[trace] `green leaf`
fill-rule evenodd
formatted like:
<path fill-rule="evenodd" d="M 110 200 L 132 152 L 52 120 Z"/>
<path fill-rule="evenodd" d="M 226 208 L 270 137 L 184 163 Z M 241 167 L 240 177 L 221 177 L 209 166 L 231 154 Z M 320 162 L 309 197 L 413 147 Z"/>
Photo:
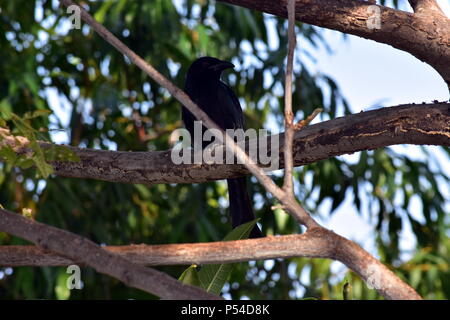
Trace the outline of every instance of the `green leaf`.
<path fill-rule="evenodd" d="M 233 268 L 233 264 L 220 264 L 216 265 L 206 265 L 202 267 L 198 274 L 199 279 L 202 287 L 204 289 L 208 292 L 219 295 L 224 285 L 228 279 L 231 273 Z M 241 225 L 232 230 L 222 241 L 228 241 L 246 239 L 255 225 L 258 219 L 249 222 Z"/>
<path fill-rule="evenodd" d="M 192 265 L 186 269 L 181 275 L 178 280 L 185 284 L 201 287 L 201 285 L 196 265 Z"/>
<path fill-rule="evenodd" d="M 64 272 L 60 271 L 57 277 L 55 288 L 55 294 L 57 299 L 60 300 L 68 300 L 70 296 L 70 291 L 67 286 L 67 280 L 69 276 L 66 272 Z"/>
<path fill-rule="evenodd" d="M 197 27 L 198 43 L 200 51 L 201 52 L 206 54 L 208 46 L 209 41 L 209 37 L 207 33 L 207 29 L 202 25 L 198 25 Z"/>
<path fill-rule="evenodd" d="M 422 276 L 422 272 L 420 268 L 414 268 L 410 273 L 410 283 L 413 288 L 417 288 L 421 280 Z"/>
<path fill-rule="evenodd" d="M 23 115 L 22 119 L 25 120 L 33 119 L 42 116 L 47 116 L 51 114 L 53 112 L 50 110 L 38 110 L 31 112 L 27 112 Z"/>
<path fill-rule="evenodd" d="M 278 208 L 274 210 L 275 222 L 276 220 L 277 227 L 281 232 L 284 230 L 289 220 L 289 214 L 286 213 L 283 209 L 279 208 Z"/>
<path fill-rule="evenodd" d="M 7 121 L 11 119 L 12 113 L 12 109 L 11 105 L 7 99 L 6 98 L 0 101 L 0 117 L 3 120 Z M 2 126 L 4 126 L 3 124 Z"/>
<path fill-rule="evenodd" d="M 343 300 L 351 300 L 351 286 L 349 282 L 347 280 L 343 286 Z"/>
<path fill-rule="evenodd" d="M 23 75 L 23 79 L 26 84 L 31 91 L 35 94 L 37 95 L 39 91 L 39 86 L 37 78 L 34 74 L 30 72 L 31 73 L 26 73 Z"/>
<path fill-rule="evenodd" d="M 52 172 L 53 174 L 53 167 L 46 162 L 44 154 L 41 148 L 38 143 L 38 142 L 35 141 L 30 143 L 30 147 L 34 152 L 34 156 L 33 154 L 32 158 L 35 163 L 38 170 L 38 172 L 43 178 L 47 178 Z"/>
<path fill-rule="evenodd" d="M 52 145 L 51 147 L 43 149 L 44 157 L 47 162 L 52 161 L 64 161 L 79 162 L 80 160 L 79 156 L 73 151 L 69 148 L 65 146 L 61 145 Z"/>
<path fill-rule="evenodd" d="M 9 146 L 7 145 L 1 148 L 0 149 L 0 159 L 4 159 L 5 162 L 12 165 L 14 164 L 17 158 L 15 151 Z"/>
<path fill-rule="evenodd" d="M 113 4 L 113 2 L 104 2 L 101 7 L 95 12 L 94 16 L 95 20 L 101 23 L 103 23 L 104 22 L 106 13 L 108 12 Z"/>
<path fill-rule="evenodd" d="M 19 131 L 20 135 L 24 136 L 30 140 L 30 142 L 36 140 L 35 135 L 36 130 L 33 128 L 22 118 L 13 113 L 12 112 L 11 117 L 12 121 Z"/>
<path fill-rule="evenodd" d="M 251 231 L 256 224 L 260 219 L 256 219 L 251 221 L 244 224 L 240 225 L 227 234 L 223 241 L 229 241 L 247 239 Z"/>
<path fill-rule="evenodd" d="M 34 164 L 34 161 L 31 159 L 23 159 L 21 158 L 17 160 L 17 166 L 24 170 L 27 169 L 31 168 Z"/>

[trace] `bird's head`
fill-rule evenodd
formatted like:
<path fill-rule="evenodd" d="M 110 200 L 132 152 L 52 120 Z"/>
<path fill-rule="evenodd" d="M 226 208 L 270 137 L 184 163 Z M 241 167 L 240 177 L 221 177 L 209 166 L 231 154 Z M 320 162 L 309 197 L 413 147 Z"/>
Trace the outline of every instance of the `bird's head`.
<path fill-rule="evenodd" d="M 188 70 L 187 75 L 187 79 L 202 79 L 211 81 L 212 80 L 219 80 L 221 75 L 222 71 L 229 68 L 234 68 L 233 64 L 229 62 L 220 60 L 216 58 L 210 57 L 201 57 L 193 62 Z"/>

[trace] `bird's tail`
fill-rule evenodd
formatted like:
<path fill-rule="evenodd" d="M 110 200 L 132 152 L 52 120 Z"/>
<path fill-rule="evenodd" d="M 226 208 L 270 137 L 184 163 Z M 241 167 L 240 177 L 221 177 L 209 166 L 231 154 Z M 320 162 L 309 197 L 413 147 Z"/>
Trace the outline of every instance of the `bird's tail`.
<path fill-rule="evenodd" d="M 255 216 L 253 212 L 252 205 L 249 195 L 247 191 L 247 185 L 245 176 L 240 178 L 227 179 L 229 198 L 230 205 L 229 207 L 232 224 L 233 228 L 250 221 L 255 219 Z M 255 225 L 250 234 L 250 238 L 255 238 L 262 237 L 262 233 L 257 225 Z"/>

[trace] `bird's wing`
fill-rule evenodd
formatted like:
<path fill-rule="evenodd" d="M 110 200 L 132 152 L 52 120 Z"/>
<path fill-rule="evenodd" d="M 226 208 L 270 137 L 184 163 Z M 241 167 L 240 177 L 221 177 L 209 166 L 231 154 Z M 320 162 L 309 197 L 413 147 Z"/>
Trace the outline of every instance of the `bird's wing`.
<path fill-rule="evenodd" d="M 232 124 L 231 126 L 227 126 L 227 128 L 236 128 L 234 129 L 240 128 L 244 129 L 245 127 L 244 119 L 242 109 L 239 101 L 235 94 L 229 86 L 222 82 L 220 88 L 219 93 L 219 100 L 223 105 L 223 110 L 226 112 L 227 118 L 229 117 Z"/>

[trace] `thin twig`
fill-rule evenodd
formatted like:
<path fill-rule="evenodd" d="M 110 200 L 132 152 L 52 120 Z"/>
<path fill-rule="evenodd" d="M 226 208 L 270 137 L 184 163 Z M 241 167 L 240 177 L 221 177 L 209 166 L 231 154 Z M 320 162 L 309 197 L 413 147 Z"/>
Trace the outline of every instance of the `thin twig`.
<path fill-rule="evenodd" d="M 289 197 L 294 194 L 293 187 L 293 151 L 294 125 L 293 126 L 294 115 L 292 109 L 292 82 L 293 68 L 294 54 L 296 45 L 295 22 L 295 0 L 289 0 L 287 5 L 288 15 L 288 53 L 285 80 L 285 87 L 284 98 L 285 104 L 284 108 L 285 112 L 285 139 L 284 152 L 285 168 L 283 189 Z"/>
<path fill-rule="evenodd" d="M 300 130 L 302 129 L 310 123 L 319 113 L 323 111 L 323 109 L 321 108 L 316 108 L 311 115 L 309 115 L 306 119 L 302 120 L 298 123 L 294 125 L 295 129 L 296 130 Z"/>

